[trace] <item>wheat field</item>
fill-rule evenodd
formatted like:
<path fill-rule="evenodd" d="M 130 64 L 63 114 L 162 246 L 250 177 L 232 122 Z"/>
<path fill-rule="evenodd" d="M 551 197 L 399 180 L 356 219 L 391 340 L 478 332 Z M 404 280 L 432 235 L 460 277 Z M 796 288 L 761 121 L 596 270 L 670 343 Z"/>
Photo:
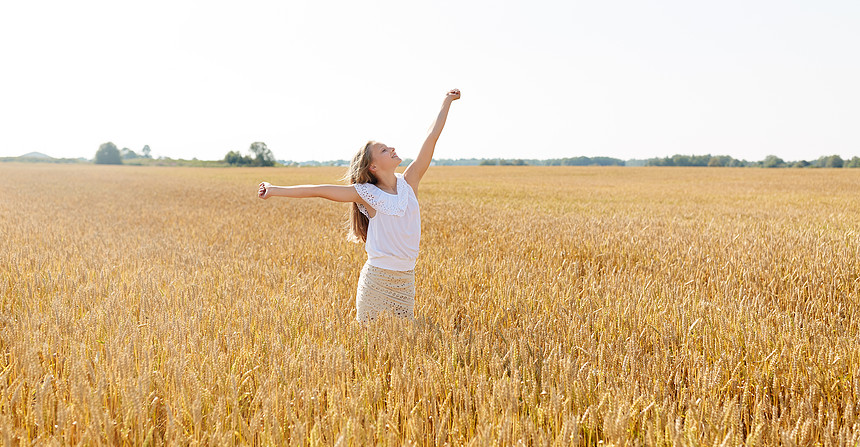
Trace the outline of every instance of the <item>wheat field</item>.
<path fill-rule="evenodd" d="M 422 247 L 416 271 L 416 322 L 387 318 L 363 327 L 355 322 L 355 286 L 366 254 L 345 238 L 346 205 L 319 200 L 256 199 L 256 184 L 337 183 L 343 168 L 268 168 L 228 169 L 6 164 L 0 164 L 0 438 L 7 445 L 369 445 L 860 445 L 860 170 L 794 170 L 673 168 L 433 167 L 421 183 Z"/>

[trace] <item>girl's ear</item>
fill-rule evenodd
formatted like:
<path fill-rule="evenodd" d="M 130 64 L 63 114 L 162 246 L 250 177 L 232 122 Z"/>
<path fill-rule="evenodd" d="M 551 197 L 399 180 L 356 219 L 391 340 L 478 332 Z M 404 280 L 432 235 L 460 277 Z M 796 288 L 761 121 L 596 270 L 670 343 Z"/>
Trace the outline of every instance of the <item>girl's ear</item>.
<path fill-rule="evenodd" d="M 369 168 L 371 172 L 375 172 L 376 171 L 376 167 L 375 165 L 371 165 Z"/>

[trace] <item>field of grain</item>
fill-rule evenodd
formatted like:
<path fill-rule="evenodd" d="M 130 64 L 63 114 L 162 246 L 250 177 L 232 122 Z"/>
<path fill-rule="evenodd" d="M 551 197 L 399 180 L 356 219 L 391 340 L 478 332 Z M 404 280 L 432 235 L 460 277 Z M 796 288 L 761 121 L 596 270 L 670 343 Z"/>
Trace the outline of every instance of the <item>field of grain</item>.
<path fill-rule="evenodd" d="M 275 184 L 336 183 L 343 168 L 272 168 L 224 169 L 0 164 L 0 440 L 8 445 L 37 443 L 134 445 L 153 444 L 364 445 L 368 444 L 687 445 L 859 445 L 860 425 L 860 170 L 798 170 L 659 168 L 432 167 L 421 186 L 423 238 L 416 274 L 416 323 L 388 318 L 364 327 L 355 323 L 355 287 L 365 256 L 362 246 L 345 241 L 345 205 L 320 200 L 256 199 L 256 184 L 263 179 Z"/>

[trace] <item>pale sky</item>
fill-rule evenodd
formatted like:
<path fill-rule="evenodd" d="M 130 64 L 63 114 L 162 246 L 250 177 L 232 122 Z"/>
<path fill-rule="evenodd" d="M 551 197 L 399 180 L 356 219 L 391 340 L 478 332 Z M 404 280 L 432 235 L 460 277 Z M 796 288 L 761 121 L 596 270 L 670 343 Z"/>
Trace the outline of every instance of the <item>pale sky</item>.
<path fill-rule="evenodd" d="M 756 161 L 772 153 L 787 160 L 814 159 L 822 155 L 860 156 L 860 2 L 855 0 L 599 1 L 282 1 L 48 1 L 0 2 L 0 156 L 16 156 L 36 150 L 55 157 L 92 157 L 100 144 L 108 141 L 139 152 L 147 143 L 156 157 L 220 159 L 231 149 L 246 152 L 252 141 L 265 141 L 278 160 L 347 159 L 369 138 L 394 146 L 404 158 L 414 157 L 448 89 L 461 88 L 462 99 L 454 103 L 436 153 L 436 158 L 552 158 L 601 155 L 625 159 L 687 154 L 725 154 Z"/>

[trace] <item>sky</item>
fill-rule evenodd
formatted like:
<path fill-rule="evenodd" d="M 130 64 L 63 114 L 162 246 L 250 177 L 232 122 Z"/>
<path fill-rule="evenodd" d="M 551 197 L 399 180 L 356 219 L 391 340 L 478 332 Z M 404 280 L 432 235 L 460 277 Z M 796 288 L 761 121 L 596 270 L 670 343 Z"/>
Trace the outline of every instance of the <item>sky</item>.
<path fill-rule="evenodd" d="M 230 150 L 246 152 L 253 141 L 265 142 L 278 160 L 347 160 L 370 138 L 395 147 L 403 158 L 415 157 L 448 89 L 459 88 L 463 97 L 453 104 L 435 158 L 556 158 L 580 156 L 608 156 L 624 159 L 710 153 L 757 161 L 772 153 L 787 160 L 814 159 L 823 155 L 860 156 L 860 1 L 728 0 L 717 2 L 682 0 L 396 1 L 251 0 L 241 1 L 42 1 L 0 3 L 0 158 L 36 151 L 55 157 L 93 157 L 100 144 L 109 141 L 138 152 L 147 144 L 155 157 L 221 159 Z"/>

